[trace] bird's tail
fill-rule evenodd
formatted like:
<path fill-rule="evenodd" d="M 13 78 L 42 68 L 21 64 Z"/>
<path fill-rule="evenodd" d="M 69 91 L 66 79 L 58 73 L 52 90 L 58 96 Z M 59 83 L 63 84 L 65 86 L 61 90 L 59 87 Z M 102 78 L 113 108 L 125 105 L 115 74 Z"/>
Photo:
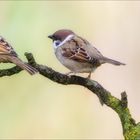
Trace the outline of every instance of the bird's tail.
<path fill-rule="evenodd" d="M 38 71 L 38 70 L 26 63 L 21 60 L 17 57 L 14 57 L 10 58 L 10 61 L 15 64 L 21 68 L 25 70 L 30 74 L 33 75 L 39 72 Z"/>
<path fill-rule="evenodd" d="M 119 65 L 117 66 L 122 65 L 127 65 L 124 63 L 122 63 L 118 61 L 105 57 L 103 57 L 102 61 L 101 59 L 102 63 L 109 63 L 115 65 Z"/>

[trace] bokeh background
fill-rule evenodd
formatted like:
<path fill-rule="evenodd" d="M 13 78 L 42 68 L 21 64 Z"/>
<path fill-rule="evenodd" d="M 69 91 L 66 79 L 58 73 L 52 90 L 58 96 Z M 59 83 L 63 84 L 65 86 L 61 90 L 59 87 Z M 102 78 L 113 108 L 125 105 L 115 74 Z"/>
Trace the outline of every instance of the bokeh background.
<path fill-rule="evenodd" d="M 24 52 L 32 52 L 37 62 L 49 66 L 58 71 L 64 73 L 68 72 L 68 69 L 61 65 L 55 57 L 51 42 L 47 37 L 49 35 L 59 29 L 65 28 L 73 30 L 78 34 L 88 40 L 102 52 L 106 56 L 126 63 L 128 65 L 118 67 L 107 64 L 103 65 L 92 74 L 92 78 L 100 83 L 115 96 L 120 98 L 120 93 L 125 90 L 128 94 L 129 106 L 133 117 L 137 122 L 140 121 L 140 112 L 139 108 L 140 104 L 140 40 L 140 1 L 55 1 L 0 1 L 0 34 L 7 39 L 19 54 L 20 58 L 26 61 L 24 54 Z M 27 72 L 23 71 L 18 74 L 8 77 L 4 77 L 0 78 L 0 139 L 8 138 L 27 139 L 35 138 L 54 139 L 78 139 L 119 139 L 123 138 L 121 125 L 119 118 L 115 112 L 106 106 L 101 106 L 96 96 L 85 88 L 74 85 L 66 86 L 55 83 L 44 77 L 38 74 L 34 76 L 30 76 Z M 1 64 L 0 68 L 8 68 L 14 66 L 11 64 Z M 79 74 L 82 76 L 88 76 L 85 74 Z"/>

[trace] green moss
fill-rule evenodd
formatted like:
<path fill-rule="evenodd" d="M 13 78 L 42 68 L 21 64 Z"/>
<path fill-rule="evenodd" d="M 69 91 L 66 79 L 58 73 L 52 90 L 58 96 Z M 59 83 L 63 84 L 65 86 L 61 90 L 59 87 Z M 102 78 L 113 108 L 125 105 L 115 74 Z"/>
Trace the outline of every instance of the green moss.
<path fill-rule="evenodd" d="M 140 125 L 138 124 L 134 127 L 133 127 L 128 131 L 124 134 L 125 139 L 128 140 L 140 140 Z"/>

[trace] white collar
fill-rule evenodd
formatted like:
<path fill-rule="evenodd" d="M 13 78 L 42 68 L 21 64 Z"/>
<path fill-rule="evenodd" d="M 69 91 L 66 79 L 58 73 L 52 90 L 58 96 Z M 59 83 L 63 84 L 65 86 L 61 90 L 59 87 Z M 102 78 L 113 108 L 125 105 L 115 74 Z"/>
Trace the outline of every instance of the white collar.
<path fill-rule="evenodd" d="M 53 46 L 55 49 L 61 46 L 67 42 L 67 41 L 71 40 L 74 36 L 74 34 L 70 34 L 72 35 L 68 35 L 62 42 L 58 40 L 56 40 L 53 42 Z M 56 45 L 56 43 L 61 43 L 58 45 Z"/>

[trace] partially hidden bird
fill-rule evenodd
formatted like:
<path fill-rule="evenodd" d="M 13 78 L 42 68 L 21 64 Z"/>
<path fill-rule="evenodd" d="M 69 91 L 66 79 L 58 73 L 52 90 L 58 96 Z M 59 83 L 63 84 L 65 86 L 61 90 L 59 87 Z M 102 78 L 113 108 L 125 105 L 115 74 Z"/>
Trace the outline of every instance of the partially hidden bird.
<path fill-rule="evenodd" d="M 120 65 L 125 65 L 125 64 L 115 60 L 108 58 L 104 56 L 90 43 L 85 39 L 76 34 L 71 30 L 67 29 L 61 29 L 48 36 L 53 41 L 53 45 L 57 59 L 66 67 L 71 71 L 67 74 L 74 73 L 89 73 L 88 78 L 92 77 L 91 76 L 91 73 L 98 67 L 102 65 L 100 64 L 108 63 L 119 66 Z"/>
<path fill-rule="evenodd" d="M 38 70 L 35 68 L 24 62 L 19 58 L 17 54 L 14 50 L 12 46 L 1 36 L 0 37 L 0 63 L 13 63 L 18 66 L 22 69 L 26 70 L 28 73 L 32 75 L 38 73 Z"/>

